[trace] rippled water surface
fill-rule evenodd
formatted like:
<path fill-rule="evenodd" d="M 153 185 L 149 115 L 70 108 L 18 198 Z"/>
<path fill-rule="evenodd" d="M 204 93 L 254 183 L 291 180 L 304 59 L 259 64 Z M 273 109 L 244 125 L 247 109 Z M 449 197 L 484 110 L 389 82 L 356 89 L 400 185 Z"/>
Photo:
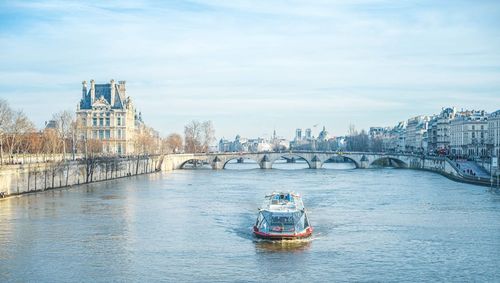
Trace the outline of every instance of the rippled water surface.
<path fill-rule="evenodd" d="M 0 281 L 80 282 L 85 281 L 115 282 L 132 281 L 230 281 L 319 282 L 336 281 L 498 281 L 500 274 L 500 195 L 487 188 L 453 182 L 437 174 L 418 171 L 389 169 L 350 170 L 343 164 L 327 164 L 326 169 L 318 170 L 305 169 L 305 163 L 277 164 L 273 170 L 254 169 L 256 164 L 228 164 L 228 171 L 186 170 L 142 176 L 23 196 L 0 201 Z M 264 195 L 274 190 L 293 190 L 302 194 L 315 232 L 311 240 L 286 242 L 271 242 L 255 240 L 251 230 Z"/>

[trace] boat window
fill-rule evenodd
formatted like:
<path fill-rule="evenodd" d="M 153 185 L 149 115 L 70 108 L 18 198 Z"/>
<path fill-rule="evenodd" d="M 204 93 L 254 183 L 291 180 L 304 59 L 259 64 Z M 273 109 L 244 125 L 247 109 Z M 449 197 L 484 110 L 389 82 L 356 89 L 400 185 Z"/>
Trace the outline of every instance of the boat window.
<path fill-rule="evenodd" d="M 262 214 L 263 213 L 259 213 L 259 215 L 256 222 L 256 226 L 259 226 L 262 221 L 264 218 Z"/>
<path fill-rule="evenodd" d="M 272 219 L 272 225 L 285 224 L 292 224 L 294 223 L 293 218 L 292 216 L 273 216 Z"/>

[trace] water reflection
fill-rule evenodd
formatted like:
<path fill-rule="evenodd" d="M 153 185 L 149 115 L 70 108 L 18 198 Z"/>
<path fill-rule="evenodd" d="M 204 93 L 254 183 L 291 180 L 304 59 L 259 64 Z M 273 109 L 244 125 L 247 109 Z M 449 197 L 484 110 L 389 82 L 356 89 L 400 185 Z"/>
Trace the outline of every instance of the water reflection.
<path fill-rule="evenodd" d="M 355 164 L 352 162 L 325 162 L 322 167 L 324 169 L 344 170 L 351 170 L 356 168 Z"/>
<path fill-rule="evenodd" d="M 257 251 L 264 252 L 288 252 L 286 253 L 295 252 L 302 252 L 310 249 L 311 247 L 312 239 L 288 240 L 280 240 L 276 241 L 266 240 L 254 239 L 255 246 Z"/>
<path fill-rule="evenodd" d="M 259 164 L 255 161 L 250 159 L 244 158 L 240 160 L 235 159 L 231 160 L 225 165 L 224 169 L 227 170 L 243 170 L 260 169 L 260 168 Z"/>

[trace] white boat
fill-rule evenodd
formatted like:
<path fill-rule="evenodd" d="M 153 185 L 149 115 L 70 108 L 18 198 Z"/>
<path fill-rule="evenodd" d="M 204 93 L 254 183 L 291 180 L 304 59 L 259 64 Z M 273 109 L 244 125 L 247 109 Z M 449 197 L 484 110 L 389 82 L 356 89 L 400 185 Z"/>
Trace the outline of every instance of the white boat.
<path fill-rule="evenodd" d="M 253 228 L 254 235 L 260 238 L 281 240 L 286 239 L 296 239 L 305 238 L 311 236 L 313 229 L 308 219 L 307 214 L 301 196 L 293 192 L 273 192 L 272 194 L 266 197 L 263 206 L 259 210 L 257 220 Z"/>

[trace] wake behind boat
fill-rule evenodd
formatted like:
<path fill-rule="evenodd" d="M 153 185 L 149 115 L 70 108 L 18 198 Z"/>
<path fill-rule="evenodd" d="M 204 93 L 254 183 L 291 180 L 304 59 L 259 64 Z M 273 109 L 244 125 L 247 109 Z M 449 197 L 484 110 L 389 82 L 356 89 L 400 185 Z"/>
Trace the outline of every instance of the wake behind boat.
<path fill-rule="evenodd" d="M 263 206 L 259 210 L 258 218 L 254 226 L 254 235 L 260 238 L 280 240 L 287 239 L 297 239 L 309 237 L 312 233 L 313 229 L 310 224 L 300 195 L 292 192 L 284 193 L 282 192 L 278 193 L 274 192 L 272 194 L 266 197 Z"/>

